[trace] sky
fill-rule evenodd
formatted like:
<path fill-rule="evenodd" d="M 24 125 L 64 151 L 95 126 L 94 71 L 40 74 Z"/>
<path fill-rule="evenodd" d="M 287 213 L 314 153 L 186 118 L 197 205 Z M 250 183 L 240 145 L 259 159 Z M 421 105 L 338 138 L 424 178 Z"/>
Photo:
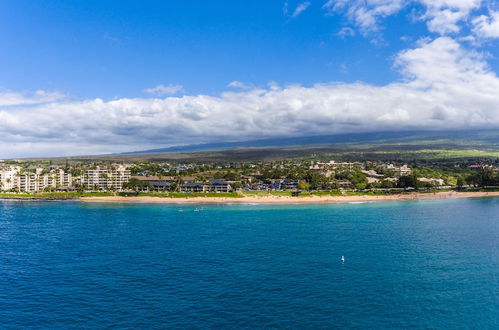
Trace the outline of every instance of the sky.
<path fill-rule="evenodd" d="M 171 146 L 228 141 L 240 141 L 276 137 L 288 137 L 383 131 L 499 128 L 499 2 L 495 0 L 266 0 L 99 1 L 3 0 L 0 6 L 0 158 L 61 156 L 123 152 Z"/>

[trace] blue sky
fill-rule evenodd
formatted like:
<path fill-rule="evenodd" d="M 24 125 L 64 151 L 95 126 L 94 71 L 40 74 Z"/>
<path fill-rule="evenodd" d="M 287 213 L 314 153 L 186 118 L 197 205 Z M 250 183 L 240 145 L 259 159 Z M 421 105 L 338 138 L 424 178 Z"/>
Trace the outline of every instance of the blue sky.
<path fill-rule="evenodd" d="M 403 36 L 417 39 L 426 32 L 423 22 L 405 24 L 408 9 L 387 22 L 381 45 L 374 45 L 371 39 L 358 35 L 342 38 L 337 35 L 347 25 L 342 15 L 328 15 L 321 1 L 311 2 L 308 8 L 296 17 L 289 17 L 302 1 L 255 0 L 247 1 L 16 1 L 0 2 L 0 41 L 6 51 L 0 53 L 0 86 L 16 90 L 57 89 L 78 98 L 102 97 L 107 98 L 141 96 L 144 89 L 160 84 L 181 84 L 188 93 L 218 93 L 224 90 L 227 84 L 235 80 L 248 82 L 258 85 L 273 81 L 284 84 L 295 83 L 310 85 L 320 82 L 361 80 L 375 84 L 385 84 L 399 76 L 392 69 L 392 56 L 411 42 L 399 40 Z M 286 4 L 290 14 L 284 15 Z"/>
<path fill-rule="evenodd" d="M 157 1 L 41 1 L 5 0 L 0 2 L 0 129 L 5 138 L 0 157 L 11 157 L 113 152 L 172 145 L 221 141 L 233 141 L 264 137 L 328 134 L 403 129 L 490 128 L 499 123 L 499 103 L 491 89 L 498 86 L 499 7 L 495 1 L 467 0 L 347 0 Z M 483 91 L 475 96 L 461 93 L 470 89 Z M 463 98 L 457 103 L 453 93 Z M 105 117 L 105 123 L 92 120 Z M 284 125 L 289 129 L 274 129 Z"/>

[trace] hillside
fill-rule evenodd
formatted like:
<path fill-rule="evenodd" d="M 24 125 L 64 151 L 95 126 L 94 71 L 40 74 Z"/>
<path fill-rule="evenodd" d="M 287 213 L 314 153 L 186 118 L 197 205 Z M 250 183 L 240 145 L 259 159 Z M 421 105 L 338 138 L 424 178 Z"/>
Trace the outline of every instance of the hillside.
<path fill-rule="evenodd" d="M 474 158 L 499 158 L 499 131 L 495 130 L 480 130 L 482 131 L 410 132 L 370 133 L 291 138 L 271 139 L 237 142 L 227 142 L 208 144 L 189 145 L 119 154 L 67 157 L 73 160 L 101 160 L 134 161 L 144 160 L 159 161 L 198 161 L 202 162 L 217 161 L 251 161 L 260 160 L 264 161 L 295 158 L 331 158 L 347 160 L 401 160 L 424 159 L 428 160 L 441 159 Z"/>

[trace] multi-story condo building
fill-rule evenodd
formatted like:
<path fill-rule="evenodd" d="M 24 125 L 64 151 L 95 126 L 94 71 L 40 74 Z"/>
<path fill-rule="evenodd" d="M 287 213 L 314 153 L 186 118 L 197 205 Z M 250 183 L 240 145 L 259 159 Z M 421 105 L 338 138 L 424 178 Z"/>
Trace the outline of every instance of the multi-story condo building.
<path fill-rule="evenodd" d="M 81 175 L 73 176 L 70 172 L 60 168 L 55 168 L 49 169 L 38 167 L 23 168 L 19 166 L 8 166 L 0 167 L 0 190 L 5 191 L 15 189 L 21 192 L 29 192 L 29 193 L 47 190 L 66 190 L 75 189 L 79 184 L 87 189 L 108 190 L 121 190 L 124 183 L 128 182 L 130 178 L 130 172 L 125 165 L 109 165 L 105 166 L 97 166 L 85 169 Z"/>
<path fill-rule="evenodd" d="M 130 177 L 130 172 L 126 165 L 117 164 L 119 165 L 105 165 L 95 166 L 91 168 L 86 169 L 81 179 L 81 183 L 88 189 L 107 190 L 111 189 L 114 190 L 120 190 L 123 188 L 123 184 L 129 181 Z"/>
<path fill-rule="evenodd" d="M 16 179 L 16 187 L 17 187 L 19 191 L 26 192 L 34 192 L 42 190 L 41 188 L 39 174 L 29 172 L 27 173 L 23 173 L 17 176 Z"/>
<path fill-rule="evenodd" d="M 66 173 L 63 169 L 57 169 L 49 171 L 48 172 L 42 168 L 36 168 L 34 172 L 25 172 L 18 175 L 15 179 L 15 185 L 19 191 L 28 192 L 34 192 L 46 190 L 47 188 L 56 189 L 70 189 L 73 183 L 73 179 L 70 173 Z"/>
<path fill-rule="evenodd" d="M 17 166 L 9 166 L 1 168 L 0 169 L 0 190 L 2 190 L 6 191 L 15 188 L 16 175 L 21 169 L 21 167 Z"/>

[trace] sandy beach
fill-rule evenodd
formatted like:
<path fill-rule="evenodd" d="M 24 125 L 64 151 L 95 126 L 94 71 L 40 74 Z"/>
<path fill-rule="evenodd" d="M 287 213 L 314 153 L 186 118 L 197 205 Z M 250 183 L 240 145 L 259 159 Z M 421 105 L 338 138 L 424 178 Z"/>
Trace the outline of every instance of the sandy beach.
<path fill-rule="evenodd" d="M 163 197 L 140 196 L 134 197 L 109 196 L 103 197 L 82 197 L 77 200 L 85 202 L 101 202 L 124 203 L 155 203 L 178 204 L 194 203 L 203 204 L 230 203 L 247 203 L 270 204 L 309 204 L 332 203 L 368 202 L 383 201 L 412 200 L 424 199 L 457 198 L 499 197 L 499 192 L 451 192 L 419 193 L 416 192 L 408 194 L 385 195 L 375 196 L 370 195 L 348 196 L 306 196 L 302 197 L 280 196 L 249 196 L 238 198 L 214 197 L 167 198 Z"/>

